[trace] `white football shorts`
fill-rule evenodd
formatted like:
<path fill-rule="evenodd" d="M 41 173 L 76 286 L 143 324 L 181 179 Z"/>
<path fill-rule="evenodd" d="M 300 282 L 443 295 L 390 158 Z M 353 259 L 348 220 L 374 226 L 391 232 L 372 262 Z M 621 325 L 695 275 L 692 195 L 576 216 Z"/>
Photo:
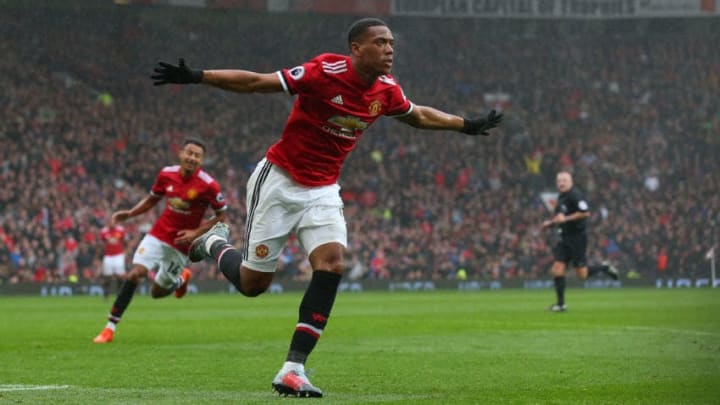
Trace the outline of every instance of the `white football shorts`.
<path fill-rule="evenodd" d="M 102 268 L 102 274 L 105 276 L 111 276 L 116 275 L 120 276 L 124 275 L 126 271 L 125 264 L 125 253 L 120 254 L 107 256 L 107 255 L 103 257 Z"/>
<path fill-rule="evenodd" d="M 154 281 L 157 285 L 164 289 L 172 289 L 178 277 L 184 268 L 188 260 L 186 255 L 168 244 L 166 244 L 150 234 L 146 234 L 141 241 L 135 252 L 133 259 L 133 265 L 138 264 L 143 266 L 149 270 L 155 269 L 156 273 Z"/>
<path fill-rule="evenodd" d="M 337 184 L 317 187 L 306 187 L 295 182 L 286 171 L 263 159 L 257 166 L 248 181 L 246 201 L 248 209 L 243 254 L 243 265 L 254 270 L 264 272 L 274 272 L 279 257 L 290 234 L 294 232 L 308 256 L 316 248 L 323 244 L 334 242 L 347 246 L 347 231 L 343 211 L 343 205 L 339 192 L 341 187 Z"/>

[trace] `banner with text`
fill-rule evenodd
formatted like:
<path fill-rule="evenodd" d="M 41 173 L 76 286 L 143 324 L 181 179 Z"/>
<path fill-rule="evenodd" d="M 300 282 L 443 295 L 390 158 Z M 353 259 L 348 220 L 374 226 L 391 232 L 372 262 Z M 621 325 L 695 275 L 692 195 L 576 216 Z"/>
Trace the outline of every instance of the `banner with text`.
<path fill-rule="evenodd" d="M 688 17 L 719 16 L 717 0 L 391 0 L 391 14 L 398 16 L 470 17 L 517 18 L 570 18 L 593 19 L 672 17 Z"/>
<path fill-rule="evenodd" d="M 554 281 L 550 279 L 526 280 L 512 279 L 514 280 L 476 280 L 456 281 L 450 280 L 434 281 L 428 280 L 406 281 L 394 281 L 372 280 L 353 281 L 343 280 L 338 287 L 340 292 L 358 293 L 365 291 L 385 291 L 389 292 L 446 290 L 469 291 L 490 291 L 510 289 L 518 289 L 533 290 L 554 288 Z M 633 288 L 680 288 L 695 289 L 720 288 L 720 280 L 703 277 L 693 278 L 679 277 L 655 280 L 629 279 L 618 281 L 607 279 L 597 279 L 587 280 L 567 279 L 568 287 L 573 288 L 598 289 Z M 65 283 L 55 284 L 33 283 L 22 283 L 0 285 L 0 297 L 13 295 L 58 296 L 76 296 L 80 295 L 103 296 L 103 287 L 96 283 Z M 188 288 L 188 294 L 223 293 L 237 294 L 233 286 L 223 281 L 192 281 Z M 307 287 L 307 282 L 291 281 L 272 282 L 267 292 L 271 294 L 281 294 L 287 292 L 303 292 Z M 151 287 L 147 281 L 138 286 L 136 295 L 148 295 Z M 110 293 L 115 294 L 115 288 Z"/>

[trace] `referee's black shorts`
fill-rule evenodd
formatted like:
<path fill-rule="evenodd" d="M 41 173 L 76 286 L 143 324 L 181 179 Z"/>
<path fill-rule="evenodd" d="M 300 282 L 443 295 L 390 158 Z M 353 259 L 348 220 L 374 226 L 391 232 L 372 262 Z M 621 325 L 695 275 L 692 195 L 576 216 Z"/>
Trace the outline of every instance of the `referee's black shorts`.
<path fill-rule="evenodd" d="M 566 263 L 566 264 L 571 263 L 575 268 L 587 266 L 587 259 L 586 255 L 587 245 L 587 235 L 583 233 L 582 234 L 569 236 L 563 235 L 560 240 L 555 246 L 553 250 L 555 261 Z"/>

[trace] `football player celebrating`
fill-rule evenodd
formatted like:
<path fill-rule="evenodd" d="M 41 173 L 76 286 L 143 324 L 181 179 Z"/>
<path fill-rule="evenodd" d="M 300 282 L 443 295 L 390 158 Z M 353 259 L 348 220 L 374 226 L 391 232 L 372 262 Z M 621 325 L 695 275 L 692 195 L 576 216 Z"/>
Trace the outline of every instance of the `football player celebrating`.
<path fill-rule="evenodd" d="M 279 255 L 290 233 L 294 231 L 309 256 L 313 274 L 299 307 L 299 316 L 285 362 L 272 382 L 273 389 L 283 395 L 322 397 L 322 391 L 310 383 L 304 369 L 305 362 L 326 327 L 345 265 L 343 259 L 347 242 L 347 231 L 337 181 L 343 164 L 365 130 L 383 114 L 417 128 L 458 131 L 470 135 L 489 135 L 489 131 L 500 123 L 503 116 L 492 111 L 484 118 L 467 119 L 426 106 L 416 105 L 406 98 L 399 84 L 390 74 L 394 58 L 394 37 L 388 26 L 380 19 L 366 18 L 355 22 L 348 31 L 349 56 L 329 53 L 322 54 L 301 65 L 271 73 L 261 73 L 245 70 L 192 70 L 180 59 L 178 66 L 160 61 L 152 77 L 155 85 L 200 83 L 239 93 L 264 92 L 282 92 L 298 96 L 278 142 L 271 146 L 248 180 L 246 233 L 243 249 L 237 250 L 227 243 L 229 229 L 221 223 L 193 242 L 190 253 L 191 261 L 212 257 L 228 280 L 244 295 L 252 297 L 263 293 L 271 284 Z"/>
<path fill-rule="evenodd" d="M 166 207 L 147 235 L 144 236 L 136 250 L 132 262 L 132 267 L 120 289 L 109 315 L 107 325 L 99 335 L 93 339 L 95 343 L 107 343 L 112 342 L 117 325 L 130 302 L 141 279 L 147 276 L 150 269 L 156 272 L 151 289 L 152 298 L 162 298 L 174 292 L 176 298 L 182 298 L 186 293 L 191 274 L 190 270 L 186 268 L 188 250 L 192 241 L 216 224 L 225 220 L 226 203 L 217 182 L 206 172 L 200 168 L 206 151 L 204 143 L 195 139 L 189 139 L 184 142 L 179 154 L 180 164 L 163 168 L 159 173 L 149 194 L 130 210 L 117 211 L 112 215 L 111 226 L 142 214 L 155 207 L 162 198 L 166 199 Z M 216 211 L 213 218 L 203 221 L 204 214 L 210 206 Z"/>

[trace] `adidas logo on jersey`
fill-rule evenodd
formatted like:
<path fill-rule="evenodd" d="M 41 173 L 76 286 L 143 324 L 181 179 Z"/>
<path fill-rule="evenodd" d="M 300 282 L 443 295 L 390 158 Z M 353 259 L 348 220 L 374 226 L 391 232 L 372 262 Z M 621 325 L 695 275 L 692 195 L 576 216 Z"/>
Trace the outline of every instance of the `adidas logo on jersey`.
<path fill-rule="evenodd" d="M 341 95 L 337 95 L 331 99 L 331 103 L 332 102 L 339 105 L 344 105 L 343 100 Z"/>

